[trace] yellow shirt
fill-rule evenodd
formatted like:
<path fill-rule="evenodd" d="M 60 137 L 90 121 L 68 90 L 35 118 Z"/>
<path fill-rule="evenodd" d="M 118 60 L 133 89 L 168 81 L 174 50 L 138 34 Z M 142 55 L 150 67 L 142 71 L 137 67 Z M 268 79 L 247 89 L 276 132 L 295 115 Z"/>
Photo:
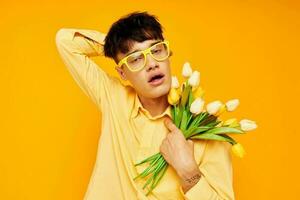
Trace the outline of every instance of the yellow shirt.
<path fill-rule="evenodd" d="M 134 164 L 155 153 L 159 152 L 159 147 L 162 141 L 168 133 L 163 121 L 165 115 L 171 116 L 170 111 L 170 106 L 160 115 L 153 117 L 150 114 L 142 105 L 136 92 L 133 87 L 124 85 L 118 78 L 110 75 L 101 69 L 90 57 L 95 56 L 103 55 L 104 34 L 94 30 L 67 28 L 61 28 L 56 34 L 56 43 L 58 51 L 64 63 L 74 79 L 86 95 L 95 103 L 102 113 L 102 128 L 95 165 L 90 180 L 87 191 L 84 197 L 85 200 L 181 200 L 185 199 L 194 200 L 201 200 L 234 199 L 234 194 L 232 186 L 232 171 L 230 149 L 230 144 L 223 142 L 200 140 L 195 141 L 194 150 L 195 158 L 200 170 L 203 174 L 197 184 L 184 194 L 177 175 L 174 169 L 169 166 L 164 176 L 160 182 L 150 195 L 146 196 L 142 189 L 145 179 L 133 181 L 133 177 L 142 172 L 145 166 L 139 166 L 135 167 Z"/>

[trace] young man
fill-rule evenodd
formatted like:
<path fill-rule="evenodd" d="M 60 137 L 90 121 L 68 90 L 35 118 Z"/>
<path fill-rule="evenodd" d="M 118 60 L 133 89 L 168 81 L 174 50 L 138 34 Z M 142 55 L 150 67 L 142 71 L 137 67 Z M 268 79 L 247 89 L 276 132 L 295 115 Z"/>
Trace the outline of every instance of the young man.
<path fill-rule="evenodd" d="M 148 199 L 175 200 L 185 199 L 198 200 L 234 199 L 232 184 L 232 171 L 230 151 L 230 144 L 212 141 L 186 141 L 179 129 L 170 120 L 171 115 L 167 97 L 171 84 L 170 54 L 169 43 L 164 39 L 161 25 L 155 17 L 145 12 L 134 12 L 116 21 L 106 35 L 94 30 L 67 28 L 60 29 L 56 35 L 56 44 L 59 52 L 66 66 L 77 83 L 98 107 L 102 113 L 102 129 L 95 166 L 84 200 L 144 200 Z M 169 164 L 167 171 L 155 189 L 147 197 L 143 188 L 144 180 L 132 180 L 136 175 L 144 170 L 145 166 L 133 166 L 139 161 L 160 151 Z M 119 79 L 108 74 L 92 61 L 90 57 L 104 55 L 113 59 L 118 64 L 115 68 L 122 79 L 127 80 L 132 84 L 126 86 L 121 83 Z"/>

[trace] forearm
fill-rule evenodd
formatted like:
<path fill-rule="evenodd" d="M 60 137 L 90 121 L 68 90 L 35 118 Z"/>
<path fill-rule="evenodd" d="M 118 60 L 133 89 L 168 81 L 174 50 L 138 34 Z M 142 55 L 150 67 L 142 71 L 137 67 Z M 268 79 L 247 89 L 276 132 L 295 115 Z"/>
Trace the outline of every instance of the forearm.
<path fill-rule="evenodd" d="M 97 31 L 95 30 L 82 29 L 66 28 L 60 28 L 56 35 L 56 41 L 58 45 L 58 46 L 63 45 L 67 46 L 67 47 L 70 51 L 70 53 L 74 53 L 83 54 L 90 57 L 94 56 L 103 55 L 103 48 L 105 36 L 105 34 Z"/>
<path fill-rule="evenodd" d="M 104 84 L 110 83 L 110 79 L 107 73 L 90 58 L 91 56 L 101 55 L 105 38 L 103 34 L 97 31 L 91 30 L 77 29 L 63 28 L 58 30 L 56 34 L 56 45 L 59 53 L 65 65 L 71 74 L 74 79 L 85 93 L 88 96 L 99 106 L 101 101 L 101 93 L 104 89 Z"/>
<path fill-rule="evenodd" d="M 201 177 L 201 173 L 196 164 L 195 166 L 186 170 L 182 170 L 178 172 L 177 172 L 180 178 L 180 182 L 184 193 L 185 193 L 189 190 L 194 186 L 197 184 Z"/>

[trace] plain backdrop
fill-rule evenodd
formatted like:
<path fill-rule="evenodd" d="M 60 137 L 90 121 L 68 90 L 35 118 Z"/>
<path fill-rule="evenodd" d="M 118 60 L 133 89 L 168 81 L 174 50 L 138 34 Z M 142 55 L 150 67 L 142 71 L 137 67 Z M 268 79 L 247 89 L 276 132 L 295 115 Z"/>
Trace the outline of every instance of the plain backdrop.
<path fill-rule="evenodd" d="M 189 60 L 194 70 L 199 70 L 201 74 L 201 85 L 206 92 L 204 97 L 206 102 L 217 100 L 226 101 L 233 98 L 238 98 L 241 104 L 235 112 L 222 115 L 222 120 L 235 117 L 239 120 L 246 118 L 257 122 L 259 129 L 235 138 L 244 145 L 247 153 L 243 160 L 233 156 L 234 182 L 236 200 L 297 199 L 300 188 L 299 179 L 299 107 L 300 95 L 299 66 L 300 4 L 296 1 L 271 0 L 267 1 L 232 0 L 226 1 L 157 1 L 131 1 L 127 0 L 99 1 L 70 1 L 46 0 L 10 1 L 6 0 L 1 2 L 0 15 L 1 35 L 0 84 L 1 89 L 0 150 L 0 198 L 7 200 L 78 200 L 83 199 L 95 161 L 101 125 L 101 113 L 76 84 L 67 70 L 57 52 L 55 44 L 55 35 L 59 28 L 74 28 L 93 29 L 107 33 L 111 24 L 120 17 L 132 11 L 146 11 L 157 16 L 164 27 L 166 37 L 175 55 L 171 58 L 172 74 L 180 76 L 183 63 Z M 109 73 L 117 76 L 112 60 L 102 57 L 95 57 L 95 62 Z"/>

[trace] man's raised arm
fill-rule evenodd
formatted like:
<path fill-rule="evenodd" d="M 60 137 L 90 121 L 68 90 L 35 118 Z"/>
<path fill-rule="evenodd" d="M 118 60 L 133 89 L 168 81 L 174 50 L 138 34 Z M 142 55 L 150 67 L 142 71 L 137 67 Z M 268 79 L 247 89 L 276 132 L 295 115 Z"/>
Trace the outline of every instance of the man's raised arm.
<path fill-rule="evenodd" d="M 110 85 L 111 77 L 96 64 L 90 57 L 94 56 L 103 55 L 103 49 L 105 34 L 99 32 L 94 30 L 81 29 L 67 28 L 62 28 L 57 31 L 55 39 L 56 45 L 59 53 L 64 63 L 74 79 L 87 96 L 89 96 L 94 103 L 100 108 L 101 101 L 103 97 L 101 95 L 103 92 L 105 86 Z"/>

